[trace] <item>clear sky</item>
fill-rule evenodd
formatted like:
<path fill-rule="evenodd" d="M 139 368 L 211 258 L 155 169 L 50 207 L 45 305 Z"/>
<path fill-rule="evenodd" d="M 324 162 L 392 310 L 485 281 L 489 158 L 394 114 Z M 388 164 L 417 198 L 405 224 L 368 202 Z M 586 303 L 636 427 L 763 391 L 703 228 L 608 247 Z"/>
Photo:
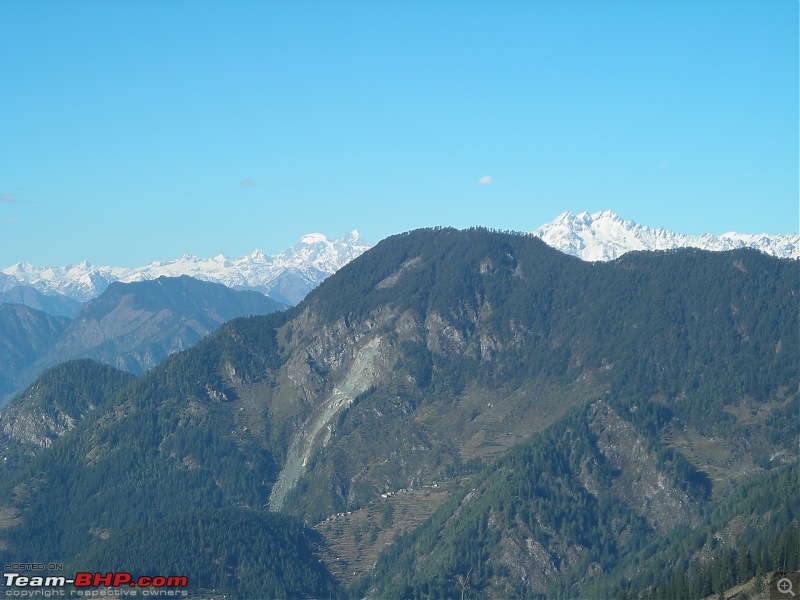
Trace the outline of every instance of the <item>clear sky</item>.
<path fill-rule="evenodd" d="M 257 248 L 274 255 L 308 232 L 322 232 L 332 238 L 357 228 L 372 244 L 393 233 L 429 225 L 482 226 L 529 231 L 565 212 L 612 210 L 639 223 L 694 234 L 732 231 L 786 233 L 798 230 L 798 0 L 500 0 L 239 1 L 186 0 L 84 1 L 0 0 L 0 269 L 23 260 L 39 265 L 65 265 L 86 259 L 98 265 L 134 266 L 191 253 L 206 257 L 221 253 L 239 257 Z"/>

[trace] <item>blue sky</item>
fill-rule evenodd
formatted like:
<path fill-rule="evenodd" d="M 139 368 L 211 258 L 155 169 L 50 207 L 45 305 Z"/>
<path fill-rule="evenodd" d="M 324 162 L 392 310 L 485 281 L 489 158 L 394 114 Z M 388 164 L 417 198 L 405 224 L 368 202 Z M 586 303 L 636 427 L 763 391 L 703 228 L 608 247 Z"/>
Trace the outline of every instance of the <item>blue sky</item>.
<path fill-rule="evenodd" d="M 0 268 L 25 260 L 37 265 L 65 265 L 86 259 L 98 265 L 134 266 L 189 254 L 241 256 L 257 248 L 275 254 L 311 231 L 334 237 L 357 227 L 372 244 L 391 234 L 427 225 L 482 226 L 530 231 L 565 212 L 613 210 L 625 218 L 690 234 L 725 231 L 787 233 L 798 229 L 798 4 L 796 0 L 534 1 L 180 1 L 0 1 Z"/>

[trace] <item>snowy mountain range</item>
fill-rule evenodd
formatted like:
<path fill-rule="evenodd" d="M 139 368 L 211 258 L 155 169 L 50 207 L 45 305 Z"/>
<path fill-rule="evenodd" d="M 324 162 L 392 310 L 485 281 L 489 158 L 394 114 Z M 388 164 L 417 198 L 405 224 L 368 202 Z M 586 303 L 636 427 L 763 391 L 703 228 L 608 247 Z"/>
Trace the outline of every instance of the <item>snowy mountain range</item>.
<path fill-rule="evenodd" d="M 606 261 L 613 260 L 630 251 L 649 251 L 691 247 L 712 251 L 723 251 L 746 247 L 755 248 L 769 255 L 785 258 L 800 258 L 800 234 L 796 233 L 779 235 L 728 233 L 718 236 L 707 234 L 691 236 L 662 229 L 643 226 L 629 220 L 625 220 L 610 210 L 592 214 L 585 212 L 576 215 L 570 212 L 564 212 L 551 222 L 532 232 L 549 245 L 563 252 L 588 261 Z"/>
<path fill-rule="evenodd" d="M 257 290 L 281 302 L 295 305 L 312 289 L 328 276 L 371 247 L 361 237 L 358 231 L 354 230 L 340 238 L 329 240 L 323 234 L 315 233 L 303 236 L 298 244 L 274 256 L 267 256 L 260 249 L 238 259 L 221 254 L 208 259 L 186 254 L 175 260 L 154 262 L 145 266 L 132 268 L 95 266 L 85 261 L 71 266 L 37 267 L 23 261 L 0 272 L 0 291 L 6 290 L 14 285 L 27 284 L 46 294 L 61 294 L 83 302 L 98 296 L 114 281 L 126 283 L 156 279 L 161 276 L 176 277 L 186 275 L 202 280 L 220 283 L 232 288 Z"/>
<path fill-rule="evenodd" d="M 82 302 L 96 297 L 114 281 L 127 282 L 151 280 L 163 276 L 175 277 L 186 275 L 202 280 L 220 283 L 236 289 L 250 289 L 259 291 L 287 304 L 296 304 L 325 278 L 370 248 L 355 230 L 331 241 L 324 234 L 314 233 L 303 236 L 296 245 L 274 256 L 268 256 L 259 250 L 237 259 L 221 254 L 211 258 L 202 258 L 187 254 L 175 260 L 156 262 L 136 268 L 100 267 L 84 262 L 64 267 L 37 267 L 25 262 L 16 264 L 0 272 L 0 293 L 22 284 L 27 284 L 48 295 L 61 294 Z M 709 235 L 693 236 L 645 226 L 623 219 L 612 211 L 602 211 L 593 214 L 565 212 L 532 233 L 554 248 L 587 261 L 609 261 L 633 250 L 664 250 L 683 247 L 694 247 L 707 250 L 720 251 L 746 247 L 755 248 L 767 254 L 787 258 L 800 258 L 800 234 L 795 233 L 782 235 L 727 233 L 720 236 Z"/>

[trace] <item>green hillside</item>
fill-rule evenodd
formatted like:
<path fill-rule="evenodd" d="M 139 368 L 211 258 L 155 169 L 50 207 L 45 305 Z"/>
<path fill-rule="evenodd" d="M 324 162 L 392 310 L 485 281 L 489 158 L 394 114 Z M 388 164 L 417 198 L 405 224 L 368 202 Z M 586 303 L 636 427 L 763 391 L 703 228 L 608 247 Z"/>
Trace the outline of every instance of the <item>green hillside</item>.
<path fill-rule="evenodd" d="M 661 584 L 654 566 L 686 556 L 685 570 L 704 564 L 686 552 L 712 556 L 719 548 L 674 545 L 681 531 L 709 531 L 762 514 L 730 539 L 731 549 L 777 543 L 774 535 L 756 536 L 754 526 L 770 533 L 798 519 L 776 495 L 750 515 L 748 503 L 730 505 L 730 517 L 709 518 L 755 481 L 769 481 L 797 463 L 798 357 L 797 261 L 777 260 L 754 251 L 633 253 L 611 263 L 585 263 L 555 251 L 532 236 L 474 230 L 418 230 L 387 239 L 325 281 L 299 305 L 286 312 L 231 321 L 193 347 L 135 379 L 92 373 L 92 363 L 73 364 L 46 386 L 41 379 L 15 401 L 22 428 L 35 423 L 36 408 L 62 406 L 64 391 L 98 379 L 100 403 L 34 452 L 9 442 L 6 459 L 16 466 L 0 474 L 0 560 L 99 561 L 103 551 L 121 553 L 126 540 L 154 538 L 159 527 L 174 533 L 178 547 L 192 547 L 192 528 L 270 529 L 287 544 L 275 553 L 305 557 L 303 574 L 275 575 L 274 589 L 333 590 L 322 564 L 356 595 L 509 597 L 643 592 Z M 240 553 L 229 570 L 201 566 L 203 553 L 185 558 L 205 588 L 247 598 L 251 560 Z M 217 557 L 236 555 L 236 540 L 222 535 Z M 132 544 L 124 557 L 134 571 L 140 546 Z M 294 519 L 270 520 L 265 511 L 292 515 Z M 266 538 L 252 538 L 254 558 Z M 323 537 L 310 543 L 311 525 Z"/>
<path fill-rule="evenodd" d="M 342 593 L 330 575 L 314 556 L 319 541 L 295 519 L 284 515 L 264 513 L 238 508 L 227 508 L 222 510 L 183 513 L 141 526 L 123 530 L 98 543 L 89 551 L 79 556 L 70 567 L 75 571 L 127 571 L 136 578 L 142 575 L 161 573 L 178 574 L 187 577 L 192 596 L 230 595 L 234 597 L 262 598 L 339 597 Z"/>

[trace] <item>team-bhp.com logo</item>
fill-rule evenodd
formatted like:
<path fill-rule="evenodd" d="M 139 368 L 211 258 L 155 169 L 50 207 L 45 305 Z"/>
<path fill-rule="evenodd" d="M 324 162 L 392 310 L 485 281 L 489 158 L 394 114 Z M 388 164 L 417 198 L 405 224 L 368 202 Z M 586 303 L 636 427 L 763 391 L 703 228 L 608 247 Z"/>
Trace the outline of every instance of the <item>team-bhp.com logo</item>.
<path fill-rule="evenodd" d="M 64 576 L 53 576 L 25 575 L 7 571 L 3 576 L 6 589 L 5 595 L 18 597 L 67 596 L 106 596 L 137 595 L 136 590 L 143 596 L 187 596 L 188 577 L 184 576 L 145 576 L 133 577 L 129 572 L 112 572 L 104 573 L 78 572 L 71 579 Z M 74 586 L 67 595 L 66 586 Z M 45 595 L 44 591 L 57 592 Z"/>

